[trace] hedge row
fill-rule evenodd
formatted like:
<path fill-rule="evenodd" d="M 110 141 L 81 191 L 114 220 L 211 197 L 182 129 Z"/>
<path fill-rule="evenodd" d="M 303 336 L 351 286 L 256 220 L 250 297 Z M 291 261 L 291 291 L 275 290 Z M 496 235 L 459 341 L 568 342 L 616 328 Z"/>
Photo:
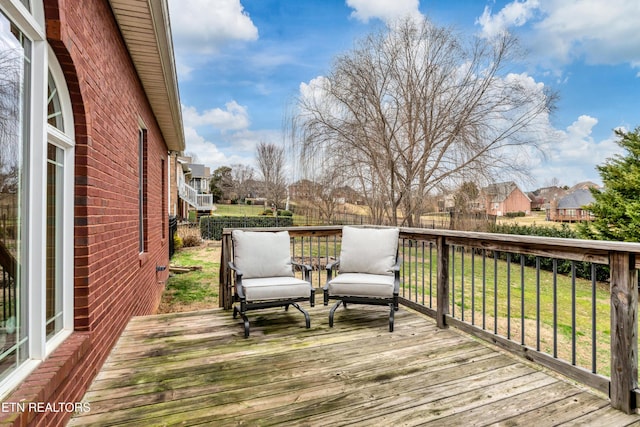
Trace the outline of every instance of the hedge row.
<path fill-rule="evenodd" d="M 206 216 L 200 218 L 200 231 L 203 239 L 212 240 L 221 240 L 222 236 L 222 230 L 225 228 L 242 228 L 275 227 L 293 227 L 293 217 L 253 216 L 248 217 L 228 216 Z"/>
<path fill-rule="evenodd" d="M 560 228 L 530 225 L 504 224 L 497 224 L 492 227 L 492 232 L 497 233 L 523 235 L 577 239 L 581 238 L 576 232 L 563 223 Z M 591 279 L 591 263 L 585 262 L 575 262 L 576 273 L 576 277 L 587 279 Z M 605 282 L 609 280 L 609 267 L 604 265 L 595 265 L 596 280 Z M 571 261 L 558 259 L 556 267 L 559 274 L 567 275 L 571 274 Z M 546 258 L 540 257 L 540 266 L 542 270 L 553 271 L 553 262 L 551 258 Z M 532 255 L 524 255 L 526 266 L 535 267 L 537 257 Z M 520 263 L 520 255 L 512 254 L 512 261 Z M 506 260 L 506 254 L 501 253 L 501 258 Z"/>

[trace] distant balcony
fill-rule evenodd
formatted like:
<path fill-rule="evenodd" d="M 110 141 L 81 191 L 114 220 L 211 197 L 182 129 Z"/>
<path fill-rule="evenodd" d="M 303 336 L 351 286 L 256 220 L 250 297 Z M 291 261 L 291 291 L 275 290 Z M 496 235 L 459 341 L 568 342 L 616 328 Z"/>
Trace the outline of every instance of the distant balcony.
<path fill-rule="evenodd" d="M 180 198 L 186 201 L 192 207 L 199 211 L 210 210 L 214 210 L 213 196 L 210 194 L 199 193 L 196 189 L 192 187 L 185 182 L 181 180 L 178 187 L 179 194 Z"/>

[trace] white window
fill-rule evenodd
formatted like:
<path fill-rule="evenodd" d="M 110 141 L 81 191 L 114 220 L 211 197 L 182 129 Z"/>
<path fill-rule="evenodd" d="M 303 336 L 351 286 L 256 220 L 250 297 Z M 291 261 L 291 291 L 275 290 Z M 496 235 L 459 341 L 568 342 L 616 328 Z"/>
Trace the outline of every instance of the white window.
<path fill-rule="evenodd" d="M 73 331 L 73 195 L 74 149 L 73 120 L 70 101 L 63 74 L 45 39 L 42 1 L 8 0 L 0 3 L 0 399 L 9 392 Z"/>

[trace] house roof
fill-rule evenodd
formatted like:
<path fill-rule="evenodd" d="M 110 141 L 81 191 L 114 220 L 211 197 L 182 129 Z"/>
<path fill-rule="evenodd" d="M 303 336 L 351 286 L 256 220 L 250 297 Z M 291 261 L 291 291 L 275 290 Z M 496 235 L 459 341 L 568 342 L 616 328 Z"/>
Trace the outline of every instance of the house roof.
<path fill-rule="evenodd" d="M 207 178 L 208 176 L 206 173 L 206 167 L 202 164 L 189 164 L 189 168 L 191 171 L 191 176 L 194 178 Z"/>
<path fill-rule="evenodd" d="M 491 201 L 494 203 L 500 203 L 507 199 L 510 194 L 515 190 L 519 188 L 514 181 L 492 184 L 482 189 L 483 192 L 491 197 Z M 527 195 L 523 193 L 529 200 L 531 199 Z"/>
<path fill-rule="evenodd" d="M 557 186 L 551 186 L 549 187 L 545 187 L 537 189 L 533 194 L 537 197 L 542 198 L 545 202 L 549 202 L 551 200 L 559 199 L 567 194 L 567 190 Z"/>
<path fill-rule="evenodd" d="M 558 209 L 578 209 L 590 204 L 595 201 L 591 192 L 587 189 L 580 189 L 568 194 L 562 198 L 558 202 Z"/>
<path fill-rule="evenodd" d="M 578 190 L 582 190 L 591 188 L 595 188 L 599 189 L 600 187 L 599 185 L 593 182 L 589 181 L 585 181 L 576 184 L 569 189 L 569 193 Z"/>
<path fill-rule="evenodd" d="M 172 40 L 168 10 L 167 0 L 109 0 L 113 12 L 137 72 L 169 150 L 174 151 L 183 151 L 185 147 L 185 142 Z"/>

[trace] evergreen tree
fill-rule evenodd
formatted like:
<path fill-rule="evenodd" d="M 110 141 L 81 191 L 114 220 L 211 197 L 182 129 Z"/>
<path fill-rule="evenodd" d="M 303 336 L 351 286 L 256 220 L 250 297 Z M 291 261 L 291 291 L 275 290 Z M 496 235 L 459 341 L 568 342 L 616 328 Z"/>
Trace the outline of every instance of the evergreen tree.
<path fill-rule="evenodd" d="M 579 224 L 578 230 L 581 237 L 589 239 L 640 242 L 640 126 L 633 131 L 627 132 L 616 130 L 616 134 L 621 139 L 617 142 L 627 153 L 609 159 L 602 165 L 596 166 L 602 178 L 604 186 L 603 190 L 591 189 L 595 201 L 587 207 L 595 216 L 595 221 Z"/>
<path fill-rule="evenodd" d="M 212 194 L 214 202 L 218 203 L 217 202 L 226 197 L 230 197 L 230 191 L 233 187 L 231 174 L 232 170 L 229 166 L 221 166 L 216 169 L 213 173 L 209 182 L 210 192 Z"/>

